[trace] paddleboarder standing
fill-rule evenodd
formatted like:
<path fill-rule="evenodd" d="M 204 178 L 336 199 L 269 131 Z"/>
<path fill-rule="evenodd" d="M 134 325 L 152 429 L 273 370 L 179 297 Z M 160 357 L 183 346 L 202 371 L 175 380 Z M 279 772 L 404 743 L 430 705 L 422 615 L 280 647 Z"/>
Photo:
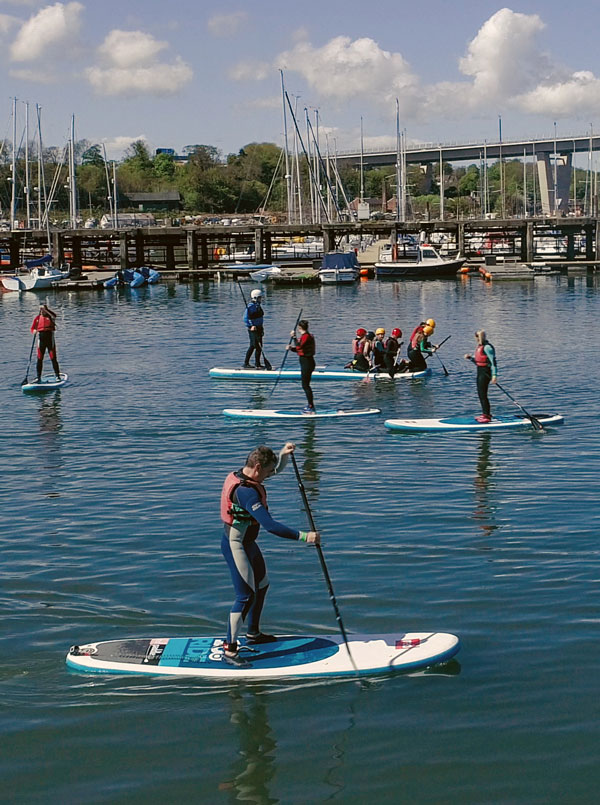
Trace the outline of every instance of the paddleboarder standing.
<path fill-rule="evenodd" d="M 30 329 L 32 333 L 38 333 L 39 338 L 37 351 L 36 380 L 37 384 L 41 382 L 44 355 L 47 350 L 50 357 L 57 381 L 61 381 L 59 365 L 57 358 L 55 339 L 56 321 L 57 314 L 50 309 L 47 305 L 41 304 L 38 315 L 34 319 Z"/>
<path fill-rule="evenodd" d="M 260 362 L 264 330 L 263 324 L 264 320 L 264 311 L 262 307 L 262 291 L 259 289 L 253 289 L 250 294 L 251 300 L 246 307 L 243 318 L 245 324 L 248 330 L 249 340 L 249 347 L 246 354 L 243 368 L 247 369 L 251 367 L 250 360 L 253 353 L 255 353 L 255 369 L 271 368 L 264 357 L 264 367 Z"/>
<path fill-rule="evenodd" d="M 260 619 L 269 583 L 264 559 L 256 541 L 261 526 L 270 532 L 283 538 L 302 541 L 308 544 L 320 544 L 320 533 L 314 530 L 306 532 L 293 529 L 273 519 L 268 511 L 267 498 L 264 482 L 267 478 L 282 471 L 295 448 L 293 443 L 287 442 L 278 455 L 266 446 L 259 446 L 248 455 L 244 467 L 236 472 L 231 472 L 225 480 L 221 495 L 221 515 L 224 525 L 221 549 L 230 571 L 236 597 L 229 616 L 226 639 L 223 648 L 226 661 L 235 665 L 244 665 L 245 661 L 239 654 L 238 638 L 244 622 L 248 619 L 246 646 L 274 642 L 276 637 L 260 632 Z"/>
<path fill-rule="evenodd" d="M 315 340 L 313 336 L 309 331 L 309 322 L 303 319 L 299 321 L 297 326 L 301 336 L 297 338 L 295 330 L 291 331 L 290 336 L 295 344 L 289 344 L 286 349 L 296 352 L 299 357 L 302 387 L 307 399 L 307 406 L 303 409 L 303 413 L 315 413 L 313 393 L 310 384 L 311 377 L 315 367 Z"/>
<path fill-rule="evenodd" d="M 497 384 L 497 366 L 495 350 L 492 344 L 488 341 L 484 330 L 478 330 L 475 334 L 478 345 L 473 356 L 466 354 L 465 359 L 469 360 L 476 364 L 477 368 L 477 389 L 482 409 L 482 415 L 475 417 L 476 421 L 483 423 L 490 422 L 492 418 L 491 413 L 491 408 L 487 393 L 490 382 L 493 384 Z"/>

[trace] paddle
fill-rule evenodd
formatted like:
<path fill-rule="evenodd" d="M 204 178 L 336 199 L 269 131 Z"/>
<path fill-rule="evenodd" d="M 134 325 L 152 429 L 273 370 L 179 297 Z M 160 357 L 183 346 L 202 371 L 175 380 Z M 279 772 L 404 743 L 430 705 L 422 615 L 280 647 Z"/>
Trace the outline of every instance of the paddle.
<path fill-rule="evenodd" d="M 449 376 L 449 373 L 442 361 L 437 354 L 437 352 L 445 342 L 449 340 L 452 336 L 450 335 L 443 340 L 443 341 L 438 344 L 436 348 L 432 350 L 430 354 L 435 354 L 440 362 L 443 370 L 446 377 Z M 429 355 L 425 355 L 425 360 L 431 356 Z"/>
<path fill-rule="evenodd" d="M 495 385 L 524 413 L 531 422 L 532 425 L 535 430 L 543 430 L 543 426 L 541 422 L 534 416 L 528 413 L 525 408 L 518 403 L 506 389 L 505 389 L 496 381 Z"/>
<path fill-rule="evenodd" d="M 320 545 L 316 543 L 316 547 L 323 574 L 328 588 L 329 595 L 334 611 L 336 619 L 352 665 L 357 674 L 359 673 L 350 651 L 348 640 L 329 574 L 323 553 Z M 291 458 L 299 488 L 310 525 L 312 531 L 317 531 L 303 483 L 298 468 L 294 453 L 292 451 Z"/>
<path fill-rule="evenodd" d="M 268 400 L 272 395 L 280 379 L 282 370 L 283 370 L 287 356 L 289 351 L 290 350 L 286 349 L 281 365 L 278 372 L 278 375 L 267 397 Z M 301 308 L 294 326 L 294 334 L 302 315 L 302 310 Z M 288 347 L 291 346 L 292 341 L 294 337 L 292 334 L 288 342 Z"/>
<path fill-rule="evenodd" d="M 267 357 L 264 351 L 263 343 L 261 338 L 261 345 L 260 343 L 264 363 L 265 367 L 268 371 L 272 370 L 272 366 Z M 243 298 L 246 308 L 248 307 L 248 303 L 241 285 L 238 278 L 237 283 Z"/>
<path fill-rule="evenodd" d="M 21 384 L 23 386 L 28 383 L 28 374 L 31 362 L 33 351 L 35 344 L 37 333 L 36 331 L 33 336 L 33 339 L 30 351 L 25 377 Z"/>

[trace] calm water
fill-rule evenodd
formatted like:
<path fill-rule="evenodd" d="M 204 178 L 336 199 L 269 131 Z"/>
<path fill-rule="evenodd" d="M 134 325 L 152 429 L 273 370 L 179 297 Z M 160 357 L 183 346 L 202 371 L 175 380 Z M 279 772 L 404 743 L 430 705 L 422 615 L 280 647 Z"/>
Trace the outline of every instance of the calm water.
<path fill-rule="evenodd" d="M 232 283 L 49 295 L 50 306 L 59 311 L 59 356 L 72 381 L 63 391 L 31 398 L 20 392 L 30 346 L 28 330 L 39 300 L 32 294 L 0 296 L 0 332 L 3 346 L 0 572 L 0 765 L 6 802 L 339 802 L 590 802 L 600 785 L 598 700 L 600 574 L 598 492 L 599 278 L 557 276 L 526 283 L 485 284 L 477 278 L 446 282 L 362 283 L 358 288 L 284 289 L 267 292 L 269 358 L 276 364 L 301 306 L 318 340 L 318 363 L 341 364 L 356 326 L 411 329 L 422 317 L 437 319 L 436 340 L 453 335 L 440 354 L 451 375 L 446 379 L 434 357 L 432 378 L 416 383 L 315 384 L 317 405 L 379 406 L 384 414 L 372 419 L 288 424 L 224 421 L 223 407 L 267 406 L 267 384 L 208 380 L 210 365 L 240 365 L 246 345 L 240 293 Z M 220 634 L 233 595 L 220 551 L 219 493 L 224 476 L 259 442 L 277 447 L 293 438 L 346 627 L 350 631 L 442 630 L 459 634 L 464 644 L 457 660 L 438 672 L 388 678 L 361 687 L 354 682 L 227 685 L 184 680 L 86 676 L 67 672 L 63 658 L 70 644 L 129 636 Z M 497 349 L 502 383 L 531 413 L 563 412 L 567 423 L 546 433 L 392 435 L 383 428 L 384 416 L 429 416 L 478 411 L 473 368 L 461 356 L 474 348 L 474 331 L 483 325 Z M 335 633 L 335 623 L 315 551 L 262 534 L 271 582 L 263 626 L 281 632 Z M 302 528 L 307 524 L 291 469 L 268 484 L 274 516 Z M 271 401 L 279 406 L 304 403 L 299 385 L 281 381 Z M 497 389 L 490 391 L 495 412 L 517 410 Z"/>

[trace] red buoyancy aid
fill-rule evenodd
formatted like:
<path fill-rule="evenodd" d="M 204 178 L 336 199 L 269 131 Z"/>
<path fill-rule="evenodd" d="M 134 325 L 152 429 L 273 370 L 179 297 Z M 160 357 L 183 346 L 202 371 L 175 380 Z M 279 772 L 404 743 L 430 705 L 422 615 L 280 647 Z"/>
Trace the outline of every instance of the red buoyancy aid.
<path fill-rule="evenodd" d="M 485 345 L 478 345 L 475 351 L 474 356 L 474 360 L 477 366 L 485 367 L 489 367 L 491 364 L 489 358 L 486 354 L 484 349 Z"/>
<path fill-rule="evenodd" d="M 309 333 L 304 333 L 297 341 L 296 351 L 299 356 L 313 357 L 315 354 L 315 338 Z"/>
<path fill-rule="evenodd" d="M 54 320 L 50 317 L 43 314 L 39 314 L 34 320 L 32 324 L 31 330 L 32 332 L 36 331 L 40 332 L 47 331 L 54 331 L 55 327 Z"/>
<path fill-rule="evenodd" d="M 418 325 L 413 331 L 411 335 L 410 342 L 410 348 L 415 350 L 418 346 L 419 342 L 419 336 L 424 334 L 422 325 Z"/>
<path fill-rule="evenodd" d="M 267 509 L 267 498 L 266 491 L 263 485 L 249 479 L 242 475 L 242 471 L 232 472 L 226 477 L 221 494 L 221 518 L 226 525 L 232 525 L 234 520 L 232 510 L 233 496 L 237 487 L 243 484 L 255 488 L 259 494 L 263 506 Z M 249 513 L 249 518 L 253 519 Z"/>

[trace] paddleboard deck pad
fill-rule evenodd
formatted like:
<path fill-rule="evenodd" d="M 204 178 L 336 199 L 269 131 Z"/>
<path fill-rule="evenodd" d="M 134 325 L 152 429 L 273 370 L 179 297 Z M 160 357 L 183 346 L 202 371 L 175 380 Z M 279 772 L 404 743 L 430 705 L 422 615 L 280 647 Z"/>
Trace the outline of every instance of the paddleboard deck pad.
<path fill-rule="evenodd" d="M 374 408 L 367 409 L 347 410 L 338 409 L 318 410 L 311 412 L 304 412 L 300 410 L 272 409 L 224 409 L 223 414 L 228 417 L 239 418 L 273 419 L 273 418 L 298 419 L 308 419 L 329 418 L 352 417 L 372 415 L 381 413 L 380 409 Z"/>
<path fill-rule="evenodd" d="M 240 646 L 240 656 L 246 660 L 243 666 L 232 665 L 224 658 L 222 637 L 146 638 L 106 641 L 71 647 L 66 658 L 67 665 L 73 670 L 94 673 L 192 676 L 217 679 L 240 679 L 336 677 L 356 674 L 341 636 L 281 636 L 274 642 L 253 646 Z M 399 632 L 394 634 L 349 636 L 350 654 L 361 676 L 422 669 L 449 660 L 460 648 L 459 638 L 451 634 L 425 632 L 405 633 Z"/>
<path fill-rule="evenodd" d="M 292 369 L 283 369 L 280 373 L 278 369 L 267 370 L 226 368 L 214 367 L 209 370 L 209 377 L 224 379 L 246 379 L 275 381 L 278 377 L 282 380 L 297 380 L 301 378 L 300 370 Z M 387 371 L 375 372 L 357 372 L 343 369 L 335 370 L 316 368 L 311 377 L 311 380 L 359 380 L 369 378 L 387 380 L 391 379 Z M 431 374 L 431 369 L 421 371 L 396 373 L 393 380 L 424 378 Z"/>
<path fill-rule="evenodd" d="M 68 380 L 68 375 L 65 373 L 60 373 L 60 381 L 57 380 L 55 374 L 42 376 L 41 382 L 32 381 L 23 385 L 21 390 L 25 393 L 32 392 L 41 392 L 53 390 L 64 386 Z"/>
<path fill-rule="evenodd" d="M 491 421 L 487 423 L 478 422 L 474 416 L 460 416 L 437 419 L 389 419 L 384 422 L 385 427 L 391 430 L 408 431 L 488 431 L 527 427 L 533 428 L 531 420 L 526 416 L 521 414 L 493 417 Z M 543 426 L 563 423 L 564 416 L 556 414 L 551 415 L 542 414 L 534 416 Z"/>

